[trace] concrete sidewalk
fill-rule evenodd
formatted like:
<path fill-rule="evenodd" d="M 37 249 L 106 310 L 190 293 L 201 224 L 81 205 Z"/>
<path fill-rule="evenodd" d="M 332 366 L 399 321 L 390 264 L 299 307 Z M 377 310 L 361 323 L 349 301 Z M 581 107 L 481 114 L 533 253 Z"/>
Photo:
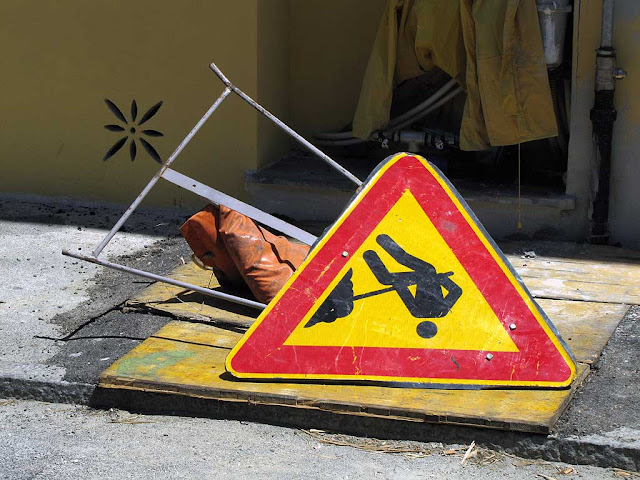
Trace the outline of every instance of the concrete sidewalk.
<path fill-rule="evenodd" d="M 34 198 L 0 197 L 0 273 L 4 280 L 0 295 L 0 396 L 89 404 L 100 372 L 168 322 L 170 318 L 153 315 L 123 312 L 122 304 L 135 293 L 149 284 L 146 280 L 63 257 L 59 252 L 64 248 L 91 251 L 121 214 L 123 207 Z M 528 457 L 640 470 L 640 407 L 638 403 L 640 360 L 637 354 L 640 344 L 640 308 L 633 307 L 612 338 L 596 368 L 561 419 L 553 436 L 514 435 L 496 431 L 439 427 L 428 430 L 434 441 L 465 437 L 470 441 L 475 439 Z M 190 251 L 178 233 L 178 227 L 189 213 L 172 210 L 139 210 L 127 224 L 124 232 L 116 237 L 105 254 L 130 266 L 165 274 L 190 257 Z"/>
<path fill-rule="evenodd" d="M 60 200 L 0 196 L 0 272 L 4 284 L 0 292 L 0 394 L 53 401 L 87 402 L 100 373 L 105 367 L 163 325 L 167 319 L 150 316 L 122 316 L 118 307 L 134 292 L 149 284 L 144 280 L 62 256 L 62 248 L 89 253 L 95 247 L 123 212 L 123 207 Z M 105 252 L 108 258 L 120 258 L 123 262 L 156 272 L 166 272 L 180 263 L 182 258 L 189 260 L 189 248 L 179 236 L 177 227 L 186 218 L 180 211 L 140 209 L 125 226 L 124 231 L 115 237 Z"/>

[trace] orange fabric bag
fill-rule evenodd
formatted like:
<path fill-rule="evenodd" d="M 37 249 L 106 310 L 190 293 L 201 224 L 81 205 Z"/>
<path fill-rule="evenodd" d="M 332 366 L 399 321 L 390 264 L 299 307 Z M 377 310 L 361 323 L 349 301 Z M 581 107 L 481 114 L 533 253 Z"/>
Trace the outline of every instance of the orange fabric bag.
<path fill-rule="evenodd" d="M 249 288 L 258 301 L 265 303 L 270 302 L 304 260 L 310 250 L 309 246 L 293 243 L 283 237 L 277 236 L 257 225 L 253 220 L 226 207 L 220 205 L 219 234 L 227 248 L 230 255 Z"/>
<path fill-rule="evenodd" d="M 191 217 L 181 226 L 180 231 L 197 258 L 205 265 L 212 268 L 221 285 L 225 287 L 241 288 L 246 286 L 243 278 L 230 255 L 222 239 L 218 233 L 219 209 L 212 205 L 208 205 L 201 211 Z"/>
<path fill-rule="evenodd" d="M 281 236 L 276 236 L 258 225 L 251 219 L 235 211 L 223 206 L 217 207 L 209 205 L 193 216 L 180 228 L 181 233 L 188 243 L 197 258 L 206 265 L 212 268 L 221 285 L 234 288 L 248 287 L 259 302 L 266 303 L 270 302 L 304 260 L 309 252 L 309 246 L 294 243 Z"/>

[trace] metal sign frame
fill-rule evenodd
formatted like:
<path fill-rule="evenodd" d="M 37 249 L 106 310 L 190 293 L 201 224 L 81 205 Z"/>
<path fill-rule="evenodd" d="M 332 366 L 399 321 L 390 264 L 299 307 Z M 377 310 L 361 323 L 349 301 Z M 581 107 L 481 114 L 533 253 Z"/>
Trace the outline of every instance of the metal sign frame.
<path fill-rule="evenodd" d="M 211 116 L 231 93 L 235 93 L 246 102 L 334 169 L 354 183 L 359 188 L 363 182 L 304 138 L 234 85 L 228 79 L 215 64 L 211 63 L 210 68 L 225 85 L 225 89 L 167 160 L 102 241 L 90 255 L 77 254 L 66 249 L 62 251 L 63 255 L 143 277 L 192 290 L 216 298 L 257 309 L 262 310 L 267 306 L 262 303 L 184 282 L 178 280 L 107 261 L 98 257 L 161 178 L 171 183 L 187 190 L 217 205 L 223 205 L 276 230 L 309 245 L 313 244 L 317 239 L 314 235 L 243 202 L 201 183 L 170 168 L 180 154 Z"/>

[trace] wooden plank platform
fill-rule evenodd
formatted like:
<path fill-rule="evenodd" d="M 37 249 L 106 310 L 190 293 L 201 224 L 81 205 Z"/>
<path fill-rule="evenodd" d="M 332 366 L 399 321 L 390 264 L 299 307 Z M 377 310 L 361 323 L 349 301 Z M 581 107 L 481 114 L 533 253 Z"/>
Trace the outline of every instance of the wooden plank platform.
<path fill-rule="evenodd" d="M 530 242 L 524 243 L 508 242 L 501 245 L 507 257 L 521 277 L 535 298 L 544 298 L 635 305 L 640 305 L 640 252 L 611 247 L 551 242 Z M 524 252 L 535 252 L 535 258 L 525 258 Z"/>
<path fill-rule="evenodd" d="M 588 374 L 589 366 L 583 363 L 579 365 L 578 378 L 570 390 L 442 390 L 384 387 L 378 386 L 265 383 L 238 381 L 225 372 L 224 363 L 226 356 L 242 335 L 208 325 L 179 322 L 172 322 L 106 370 L 101 377 L 100 388 L 129 389 L 190 396 L 215 400 L 285 406 L 295 409 L 316 409 L 350 415 L 386 417 L 404 421 L 442 423 L 548 434 L 572 396 L 577 386 Z"/>
<path fill-rule="evenodd" d="M 508 257 L 575 355 L 579 368 L 579 376 L 569 390 L 432 390 L 376 386 L 267 383 L 238 381 L 225 372 L 224 359 L 259 312 L 164 284 L 153 284 L 128 302 L 128 308 L 150 310 L 201 323 L 172 322 L 104 372 L 100 384 L 101 388 L 163 393 L 219 401 L 269 405 L 295 409 L 315 409 L 337 414 L 385 418 L 405 421 L 488 427 L 515 431 L 549 433 L 568 404 L 576 388 L 587 375 L 591 364 L 598 359 L 610 337 L 632 304 L 640 304 L 640 253 L 607 247 L 539 242 L 534 244 L 511 243 L 503 245 Z M 176 269 L 172 276 L 195 284 L 220 288 L 210 272 L 189 264 Z M 525 252 L 536 251 L 535 258 L 525 258 Z"/>
<path fill-rule="evenodd" d="M 539 299 L 538 303 L 556 327 L 572 351 L 577 361 L 590 364 L 596 361 L 600 356 L 609 339 L 629 309 L 628 305 L 545 299 Z"/>

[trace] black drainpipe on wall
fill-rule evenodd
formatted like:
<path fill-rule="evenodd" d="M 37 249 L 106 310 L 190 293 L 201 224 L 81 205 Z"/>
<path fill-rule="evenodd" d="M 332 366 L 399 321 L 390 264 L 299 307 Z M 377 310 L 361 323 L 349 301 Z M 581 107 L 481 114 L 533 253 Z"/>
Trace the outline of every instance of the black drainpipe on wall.
<path fill-rule="evenodd" d="M 616 67 L 616 51 L 613 47 L 613 20 L 614 0 L 604 0 L 603 5 L 602 35 L 601 46 L 597 51 L 596 64 L 595 97 L 594 107 L 591 111 L 594 140 L 597 146 L 596 153 L 597 161 L 595 167 L 597 175 L 592 194 L 590 230 L 588 239 L 590 243 L 604 245 L 608 244 L 610 235 L 609 226 L 609 208 L 610 188 L 612 141 L 613 127 L 617 117 L 614 101 L 616 79 L 623 79 L 627 73 Z"/>

